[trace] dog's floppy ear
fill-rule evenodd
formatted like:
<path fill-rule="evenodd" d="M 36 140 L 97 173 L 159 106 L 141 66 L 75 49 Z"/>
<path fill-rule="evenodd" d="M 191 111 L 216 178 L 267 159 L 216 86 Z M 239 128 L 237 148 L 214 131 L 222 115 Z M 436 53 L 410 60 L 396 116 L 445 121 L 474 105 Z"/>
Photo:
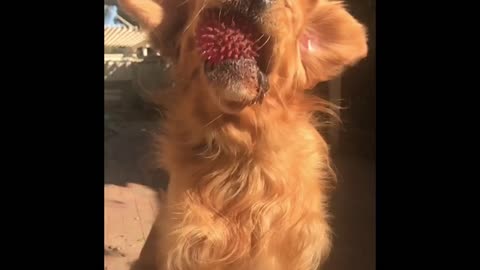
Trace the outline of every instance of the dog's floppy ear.
<path fill-rule="evenodd" d="M 119 0 L 119 3 L 122 10 L 134 18 L 146 32 L 148 32 L 150 36 L 150 40 L 153 46 L 160 50 L 163 55 L 175 58 L 178 54 L 179 36 L 183 28 L 188 17 L 186 13 L 185 5 L 179 5 L 179 1 L 171 0 Z"/>
<path fill-rule="evenodd" d="M 308 88 L 314 87 L 317 83 L 331 79 L 343 71 L 345 67 L 352 65 L 367 55 L 367 36 L 365 28 L 347 12 L 341 2 L 334 2 L 318 1 L 310 12 L 308 12 L 304 29 L 302 31 L 299 41 L 301 58 L 305 71 L 305 87 Z"/>

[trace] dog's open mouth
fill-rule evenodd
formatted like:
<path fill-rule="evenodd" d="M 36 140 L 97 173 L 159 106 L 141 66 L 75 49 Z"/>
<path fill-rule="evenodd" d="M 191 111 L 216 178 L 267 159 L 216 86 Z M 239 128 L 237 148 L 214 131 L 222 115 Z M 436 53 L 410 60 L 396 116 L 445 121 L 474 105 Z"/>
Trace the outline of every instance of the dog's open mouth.
<path fill-rule="evenodd" d="M 252 103 L 261 102 L 265 94 L 268 90 L 268 79 L 266 75 L 269 67 L 271 52 L 270 38 L 261 32 L 259 25 L 253 19 L 231 10 L 227 11 L 220 9 L 208 9 L 201 14 L 196 31 L 196 43 L 200 54 L 204 62 L 205 73 L 210 82 L 225 89 L 226 99 L 230 101 L 244 103 Z"/>

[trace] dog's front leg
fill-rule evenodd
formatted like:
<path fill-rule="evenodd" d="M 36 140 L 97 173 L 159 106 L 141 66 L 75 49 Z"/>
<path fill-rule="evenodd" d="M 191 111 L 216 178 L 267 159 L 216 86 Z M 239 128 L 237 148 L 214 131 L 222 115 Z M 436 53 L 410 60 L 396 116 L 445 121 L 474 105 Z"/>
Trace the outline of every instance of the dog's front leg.
<path fill-rule="evenodd" d="M 323 217 L 315 213 L 311 213 L 305 215 L 296 225 L 282 235 L 278 235 L 278 237 L 273 239 L 261 253 L 257 255 L 251 266 L 247 269 L 283 270 L 317 270 L 319 266 L 328 253 L 330 248 L 330 230 L 328 225 Z"/>
<path fill-rule="evenodd" d="M 238 254 L 235 251 L 236 245 L 231 241 L 230 236 L 232 236 L 232 228 L 228 222 L 221 218 L 198 200 L 188 195 L 182 202 L 176 204 L 168 209 L 169 213 L 167 218 L 162 225 L 162 238 L 159 246 L 160 254 L 157 258 L 157 265 L 162 265 L 158 270 L 223 270 L 222 266 L 235 259 Z"/>
<path fill-rule="evenodd" d="M 287 265 L 287 270 L 316 270 L 327 256 L 329 254 L 331 243 L 330 234 L 330 228 L 324 215 L 316 212 L 312 212 L 304 215 L 304 217 L 290 230 L 286 239 L 281 249 L 282 258 L 288 258 L 284 265 Z"/>

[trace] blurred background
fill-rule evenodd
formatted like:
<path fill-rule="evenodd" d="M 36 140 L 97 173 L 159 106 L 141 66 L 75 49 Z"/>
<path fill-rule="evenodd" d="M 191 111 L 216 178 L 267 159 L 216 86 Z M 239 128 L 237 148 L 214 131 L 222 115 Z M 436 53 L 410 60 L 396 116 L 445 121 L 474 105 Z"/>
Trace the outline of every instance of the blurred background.
<path fill-rule="evenodd" d="M 105 105 L 104 116 L 105 220 L 105 269 L 116 270 L 128 269 L 130 263 L 137 258 L 155 217 L 158 190 L 166 189 L 169 176 L 152 162 L 151 143 L 152 137 L 162 123 L 162 109 L 148 102 L 152 95 L 162 98 L 167 96 L 167 86 L 171 83 L 166 75 L 172 64 L 150 48 L 145 35 L 134 21 L 119 9 L 116 0 L 104 0 L 104 99 Z M 320 84 L 314 89 L 315 93 L 343 107 L 340 113 L 343 123 L 322 131 L 331 145 L 338 178 L 337 188 L 332 196 L 331 210 L 334 233 L 334 243 L 331 255 L 322 270 L 375 270 L 375 216 L 376 116 L 376 80 L 375 76 L 376 46 L 376 0 L 346 0 L 347 6 L 352 15 L 369 29 L 369 54 L 367 58 L 335 80 Z"/>

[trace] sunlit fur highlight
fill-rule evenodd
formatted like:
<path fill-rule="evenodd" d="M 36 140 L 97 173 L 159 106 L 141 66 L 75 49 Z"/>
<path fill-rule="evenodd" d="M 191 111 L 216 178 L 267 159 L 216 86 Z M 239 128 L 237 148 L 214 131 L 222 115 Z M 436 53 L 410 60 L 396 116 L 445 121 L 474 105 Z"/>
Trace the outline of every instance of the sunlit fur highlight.
<path fill-rule="evenodd" d="M 173 74 L 176 82 L 173 101 L 167 111 L 167 117 L 158 140 L 159 162 L 171 175 L 166 201 L 161 207 L 159 219 L 153 229 L 158 231 L 155 264 L 151 269 L 164 270 L 246 270 L 250 269 L 283 270 L 315 270 L 330 251 L 331 237 L 327 207 L 328 194 L 334 177 L 331 169 L 328 146 L 317 130 L 319 122 L 315 116 L 317 112 L 335 114 L 329 102 L 303 91 L 339 74 L 346 66 L 354 64 L 367 54 L 365 29 L 345 9 L 341 3 L 321 0 L 278 0 L 264 16 L 266 27 L 274 45 L 269 71 L 270 91 L 263 103 L 248 107 L 236 115 L 225 114 L 212 100 L 198 53 L 194 50 L 193 39 L 196 16 L 203 7 L 218 5 L 218 1 L 201 0 L 157 1 L 160 10 L 145 8 L 154 0 L 122 0 L 122 6 L 142 23 L 150 32 L 153 43 L 165 54 L 175 59 L 176 67 Z M 306 48 L 301 41 L 310 37 L 317 38 L 313 47 Z M 167 45 L 167 37 L 173 38 Z"/>

